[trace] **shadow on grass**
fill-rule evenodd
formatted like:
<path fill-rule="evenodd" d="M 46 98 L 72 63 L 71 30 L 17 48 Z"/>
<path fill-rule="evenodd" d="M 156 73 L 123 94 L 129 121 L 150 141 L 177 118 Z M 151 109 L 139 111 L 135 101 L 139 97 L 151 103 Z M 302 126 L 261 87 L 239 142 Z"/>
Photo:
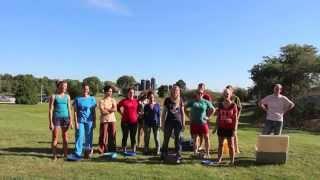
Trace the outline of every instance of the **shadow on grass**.
<path fill-rule="evenodd" d="M 0 155 L 3 156 L 26 156 L 42 158 L 52 158 L 52 149 L 50 148 L 39 148 L 21 147 L 11 147 L 13 148 L 8 148 L 0 149 Z M 61 155 L 62 153 L 62 149 L 60 148 L 58 148 L 58 155 Z M 72 152 L 74 150 L 69 148 L 68 152 Z"/>
<path fill-rule="evenodd" d="M 118 152 L 118 156 L 116 159 L 112 159 L 104 156 L 97 157 L 91 159 L 91 162 L 105 163 L 106 162 L 124 163 L 129 164 L 139 164 L 158 165 L 162 164 L 169 165 L 173 165 L 194 164 L 198 164 L 200 160 L 196 158 L 195 158 L 189 154 L 183 153 L 181 163 L 179 164 L 176 163 L 176 159 L 174 154 L 172 150 L 170 150 L 169 153 L 168 159 L 164 161 L 160 157 L 160 155 L 156 155 L 156 153 L 152 153 L 148 155 L 142 155 L 142 154 L 138 152 L 138 155 L 134 157 L 126 157 L 120 152 Z"/>
<path fill-rule="evenodd" d="M 239 167 L 249 167 L 256 166 L 254 167 L 263 166 L 271 166 L 278 165 L 282 166 L 280 165 L 286 165 L 284 164 L 276 164 L 268 163 L 270 164 L 257 163 L 255 158 L 249 157 L 241 157 L 237 158 L 235 165 Z"/>
<path fill-rule="evenodd" d="M 41 144 L 48 144 L 48 146 L 51 146 L 51 142 L 49 141 L 39 141 L 36 143 Z M 68 145 L 75 145 L 75 143 L 73 142 L 68 142 Z M 58 142 L 58 145 L 62 145 L 62 142 Z M 93 144 L 94 147 L 99 145 L 97 144 Z"/>

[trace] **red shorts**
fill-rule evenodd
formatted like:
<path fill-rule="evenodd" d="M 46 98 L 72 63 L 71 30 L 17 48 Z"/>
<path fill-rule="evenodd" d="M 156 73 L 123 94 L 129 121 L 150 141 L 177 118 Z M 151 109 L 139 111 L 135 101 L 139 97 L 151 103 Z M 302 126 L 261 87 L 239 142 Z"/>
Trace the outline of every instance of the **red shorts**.
<path fill-rule="evenodd" d="M 191 129 L 191 134 L 194 135 L 205 135 L 209 133 L 209 128 L 207 123 L 203 124 L 191 124 L 190 131 Z"/>

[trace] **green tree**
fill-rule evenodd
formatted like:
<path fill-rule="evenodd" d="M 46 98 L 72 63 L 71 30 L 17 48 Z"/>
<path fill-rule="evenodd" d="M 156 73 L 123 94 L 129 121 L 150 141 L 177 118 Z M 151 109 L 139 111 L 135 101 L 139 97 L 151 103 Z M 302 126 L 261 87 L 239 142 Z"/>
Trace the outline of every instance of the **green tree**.
<path fill-rule="evenodd" d="M 185 81 L 181 80 L 178 80 L 175 84 L 180 87 L 181 90 L 184 91 L 185 91 L 187 87 Z"/>
<path fill-rule="evenodd" d="M 104 84 L 104 88 L 105 86 L 109 86 L 113 87 L 113 91 L 117 91 L 118 89 L 117 84 L 115 82 L 109 81 L 105 81 Z"/>
<path fill-rule="evenodd" d="M 242 103 L 243 102 L 247 102 L 249 99 L 249 94 L 247 89 L 241 88 L 235 88 L 234 93 L 237 97 L 238 96 Z"/>
<path fill-rule="evenodd" d="M 37 104 L 39 101 L 38 95 L 40 90 L 36 87 L 38 86 L 36 79 L 31 75 L 26 75 L 22 76 L 19 76 L 18 80 L 16 82 L 16 89 L 15 96 L 17 105 L 18 104 L 31 104 L 29 105 Z"/>
<path fill-rule="evenodd" d="M 126 90 L 127 89 L 134 86 L 136 83 L 136 81 L 134 77 L 132 76 L 125 75 L 123 76 L 122 76 L 119 78 L 118 79 L 116 82 L 117 85 L 120 89 L 121 87 L 121 89 L 124 93 Z"/>
<path fill-rule="evenodd" d="M 0 82 L 0 92 L 11 93 L 13 93 L 14 79 L 12 75 L 8 74 L 3 74 L 5 75 L 1 75 Z"/>
<path fill-rule="evenodd" d="M 80 96 L 82 91 L 81 89 L 81 85 L 80 81 L 76 80 L 67 80 L 68 84 L 68 94 L 69 94 L 71 99 L 73 99 L 78 96 Z"/>
<path fill-rule="evenodd" d="M 85 82 L 89 85 L 91 94 L 92 94 L 94 97 L 97 93 L 102 92 L 103 86 L 102 88 L 102 83 L 98 77 L 94 76 L 90 77 L 88 77 L 83 80 L 83 82 Z"/>
<path fill-rule="evenodd" d="M 251 92 L 256 95 L 259 99 L 264 96 L 272 92 L 272 86 L 277 83 L 283 84 L 284 93 L 292 99 L 294 99 L 299 96 L 305 94 L 306 91 L 315 85 L 319 83 L 320 77 L 320 59 L 317 53 L 316 48 L 310 45 L 302 45 L 293 44 L 282 47 L 279 57 L 263 57 L 263 62 L 254 66 L 250 71 L 251 77 L 255 84 Z"/>
<path fill-rule="evenodd" d="M 167 85 L 161 85 L 158 89 L 158 96 L 162 98 L 168 95 L 169 91 L 169 86 Z"/>
<path fill-rule="evenodd" d="M 56 83 L 55 81 L 50 79 L 47 77 L 42 77 L 44 78 L 39 78 L 38 80 L 39 82 L 37 83 L 41 86 L 39 87 L 40 89 L 42 85 L 44 95 L 50 96 L 51 95 L 55 92 L 56 87 Z"/>

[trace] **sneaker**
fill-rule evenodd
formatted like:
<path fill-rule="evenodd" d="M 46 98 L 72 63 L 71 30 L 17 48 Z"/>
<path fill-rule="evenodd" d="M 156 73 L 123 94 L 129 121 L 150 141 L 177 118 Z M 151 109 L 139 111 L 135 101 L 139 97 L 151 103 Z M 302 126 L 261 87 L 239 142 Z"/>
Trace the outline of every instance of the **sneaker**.
<path fill-rule="evenodd" d="M 82 157 L 77 155 L 78 154 L 72 153 L 74 154 L 71 154 L 67 156 L 67 160 L 72 161 L 78 161 L 82 160 Z"/>
<path fill-rule="evenodd" d="M 177 158 L 176 163 L 179 164 L 181 163 L 181 159 L 179 158 Z"/>

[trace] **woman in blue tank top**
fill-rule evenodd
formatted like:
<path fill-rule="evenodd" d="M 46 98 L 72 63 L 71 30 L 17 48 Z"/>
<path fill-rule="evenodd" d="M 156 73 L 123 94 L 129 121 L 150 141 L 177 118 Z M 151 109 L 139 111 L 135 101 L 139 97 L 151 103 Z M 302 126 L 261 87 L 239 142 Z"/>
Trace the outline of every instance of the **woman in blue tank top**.
<path fill-rule="evenodd" d="M 67 132 L 69 128 L 73 128 L 73 125 L 71 119 L 71 109 L 70 96 L 66 94 L 67 88 L 67 82 L 65 81 L 58 81 L 57 84 L 57 93 L 54 95 L 52 95 L 49 101 L 49 128 L 52 132 L 52 147 L 53 157 L 55 161 L 57 158 L 57 148 L 59 132 L 60 128 L 62 132 L 63 146 L 64 157 L 67 157 L 68 151 L 68 136 Z"/>

